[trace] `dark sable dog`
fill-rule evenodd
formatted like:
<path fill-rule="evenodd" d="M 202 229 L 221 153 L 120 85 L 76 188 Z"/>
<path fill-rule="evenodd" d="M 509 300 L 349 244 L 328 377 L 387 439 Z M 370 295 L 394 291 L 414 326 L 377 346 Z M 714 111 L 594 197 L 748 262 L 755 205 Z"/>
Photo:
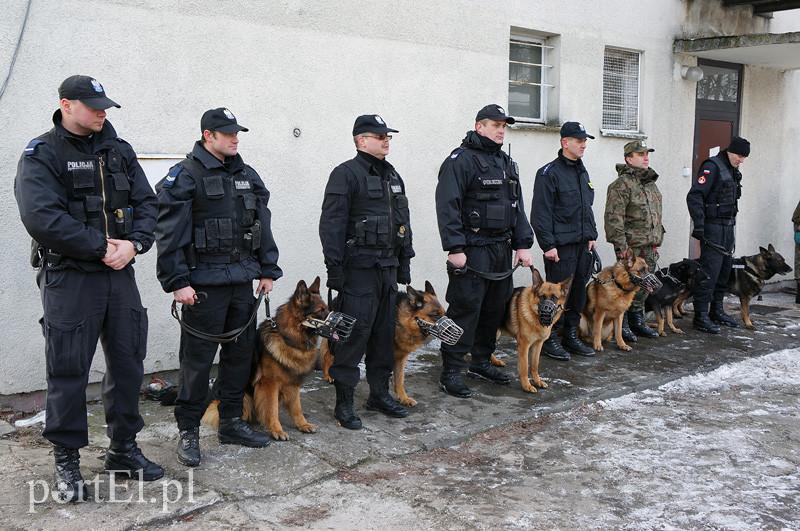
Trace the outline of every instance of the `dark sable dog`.
<path fill-rule="evenodd" d="M 315 368 L 318 355 L 318 337 L 316 329 L 309 325 L 309 319 L 324 320 L 330 312 L 319 293 L 320 280 L 318 276 L 309 287 L 303 280 L 298 282 L 294 293 L 288 302 L 278 307 L 274 321 L 266 320 L 258 326 L 258 349 L 251 374 L 251 383 L 244 396 L 243 419 L 252 423 L 257 422 L 265 426 L 272 437 L 277 440 L 288 440 L 288 435 L 283 429 L 279 419 L 279 403 L 283 402 L 298 430 L 305 433 L 313 433 L 317 428 L 303 416 L 300 398 L 300 388 L 304 380 Z M 207 409 L 202 420 L 205 424 L 215 427 L 219 424 L 217 401 L 213 400 Z"/>
<path fill-rule="evenodd" d="M 660 336 L 666 336 L 665 323 L 674 333 L 683 334 L 684 332 L 675 326 L 673 321 L 675 301 L 684 294 L 688 295 L 698 283 L 708 279 L 708 275 L 697 260 L 683 259 L 682 261 L 671 264 L 666 268 L 659 269 L 655 274 L 662 283 L 662 287 L 657 290 L 645 299 L 645 311 L 653 311 L 657 321 L 657 329 Z"/>
<path fill-rule="evenodd" d="M 728 288 L 729 292 L 740 297 L 741 315 L 746 328 L 753 330 L 755 327 L 751 321 L 749 304 L 751 299 L 760 293 L 766 280 L 770 279 L 777 274 L 786 274 L 792 271 L 791 267 L 787 265 L 783 257 L 774 248 L 770 243 L 767 248 L 759 247 L 759 254 L 741 257 L 733 259 L 733 267 L 729 280 Z"/>

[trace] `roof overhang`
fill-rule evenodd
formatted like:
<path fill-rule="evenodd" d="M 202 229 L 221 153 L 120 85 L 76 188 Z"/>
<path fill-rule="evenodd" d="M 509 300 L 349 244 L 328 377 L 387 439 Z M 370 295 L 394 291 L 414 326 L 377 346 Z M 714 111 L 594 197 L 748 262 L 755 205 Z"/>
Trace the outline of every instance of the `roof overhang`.
<path fill-rule="evenodd" d="M 724 5 L 729 6 L 735 6 L 748 5 L 752 7 L 754 14 L 768 14 L 773 12 L 789 10 L 800 8 L 800 0 L 723 0 Z"/>
<path fill-rule="evenodd" d="M 784 70 L 800 69 L 800 31 L 791 33 L 771 34 L 772 33 L 686 39 L 675 39 L 672 50 L 676 53 L 684 53 L 706 59 L 776 68 Z"/>

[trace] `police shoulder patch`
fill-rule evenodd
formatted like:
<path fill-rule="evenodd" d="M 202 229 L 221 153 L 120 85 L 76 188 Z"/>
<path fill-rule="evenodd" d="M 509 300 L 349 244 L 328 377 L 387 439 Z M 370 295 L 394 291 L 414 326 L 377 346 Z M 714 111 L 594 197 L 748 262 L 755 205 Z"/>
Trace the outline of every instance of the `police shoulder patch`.
<path fill-rule="evenodd" d="M 178 176 L 182 173 L 184 169 L 181 164 L 175 164 L 169 171 L 163 182 L 163 187 L 170 188 L 173 186 Z"/>
<path fill-rule="evenodd" d="M 31 140 L 24 150 L 24 156 L 30 156 L 35 154 L 36 150 L 39 145 L 44 143 L 44 141 L 40 139 L 36 138 Z"/>
<path fill-rule="evenodd" d="M 547 175 L 549 171 L 552 166 L 552 163 L 548 163 L 542 170 L 542 174 L 545 175 Z"/>
<path fill-rule="evenodd" d="M 451 153 L 450 158 L 451 159 L 456 159 L 464 150 L 465 149 L 460 147 L 458 148 L 457 148 Z"/>

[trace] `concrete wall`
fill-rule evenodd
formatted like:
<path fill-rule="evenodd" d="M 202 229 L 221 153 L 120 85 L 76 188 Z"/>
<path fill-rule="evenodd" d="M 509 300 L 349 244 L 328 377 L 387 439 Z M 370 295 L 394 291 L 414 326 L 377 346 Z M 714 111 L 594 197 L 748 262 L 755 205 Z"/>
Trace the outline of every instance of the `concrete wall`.
<path fill-rule="evenodd" d="M 187 3 L 162 0 L 113 1 L 33 0 L 28 26 L 7 92 L 0 101 L 0 123 L 7 124 L 0 148 L 0 214 L 3 276 L 0 286 L 4 339 L 0 344 L 0 395 L 36 390 L 44 387 L 43 341 L 37 322 L 41 312 L 33 271 L 26 266 L 29 242 L 18 218 L 12 188 L 17 159 L 28 140 L 49 128 L 60 80 L 76 72 L 94 75 L 124 108 L 110 110 L 109 120 L 140 154 L 184 154 L 199 135 L 199 117 L 206 108 L 227 105 L 252 132 L 241 134 L 240 152 L 261 174 L 272 193 L 273 226 L 286 276 L 276 284 L 273 309 L 289 295 L 298 279 L 325 273 L 316 229 L 324 185 L 332 166 L 354 155 L 350 132 L 355 115 L 377 112 L 401 132 L 394 138 L 390 158 L 408 183 L 417 254 L 411 266 L 415 286 L 429 278 L 443 295 L 446 283 L 434 212 L 433 196 L 439 164 L 470 127 L 476 110 L 488 102 L 507 103 L 508 41 L 511 26 L 558 34 L 560 121 L 578 119 L 597 135 L 601 119 L 602 59 L 606 44 L 644 51 L 642 83 L 642 128 L 656 151 L 652 160 L 665 198 L 666 241 L 662 249 L 665 263 L 685 256 L 689 223 L 684 200 L 690 182 L 680 171 L 691 164 L 695 86 L 679 77 L 680 64 L 694 64 L 693 57 L 675 57 L 671 42 L 686 31 L 686 16 L 698 2 L 647 0 L 631 11 L 629 1 L 606 0 L 600 10 L 583 2 L 523 1 L 483 4 L 466 0 L 421 2 L 376 0 L 351 2 L 286 0 L 264 2 L 195 0 Z M 770 185 L 778 178 L 797 195 L 797 186 L 782 162 L 789 154 L 774 141 L 796 131 L 798 81 L 795 75 L 748 67 L 742 132 L 754 141 L 754 153 L 744 169 L 747 195 L 741 224 L 747 228 L 738 249 L 750 252 L 755 244 L 771 239 L 781 250 L 789 249 L 791 234 L 777 238 L 782 219 L 790 217 L 794 204 Z M 154 252 L 139 259 L 136 272 L 151 322 L 147 372 L 177 367 L 178 330 L 167 314 L 171 297 L 161 291 L 155 279 Z M 527 207 L 536 169 L 553 158 L 558 147 L 558 133 L 514 129 L 507 138 L 520 165 Z M 585 156 L 597 190 L 595 212 L 601 228 L 605 194 L 626 139 L 597 136 Z M 0 28 L 0 67 L 5 73 L 27 1 L 7 0 Z M 91 380 L 102 378 L 103 362 L 96 358 Z M 729 15 L 735 28 L 744 22 L 739 11 Z M 604 261 L 611 261 L 611 246 L 602 245 Z M 775 221 L 764 224 L 765 209 Z M 790 107 L 796 119 L 784 117 Z M 520 273 L 517 283 L 529 281 Z"/>

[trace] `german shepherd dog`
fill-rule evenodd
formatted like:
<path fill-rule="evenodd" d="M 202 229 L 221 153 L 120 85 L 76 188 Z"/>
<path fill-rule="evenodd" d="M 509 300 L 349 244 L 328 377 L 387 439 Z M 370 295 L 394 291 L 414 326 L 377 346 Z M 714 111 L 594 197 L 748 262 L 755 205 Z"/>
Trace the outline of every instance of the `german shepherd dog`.
<path fill-rule="evenodd" d="M 697 260 L 683 259 L 682 261 L 671 264 L 667 268 L 663 268 L 655 272 L 663 286 L 648 296 L 645 301 L 645 310 L 654 312 L 657 322 L 657 329 L 660 336 L 666 336 L 665 323 L 675 334 L 684 334 L 682 330 L 676 327 L 673 321 L 675 315 L 674 304 L 678 297 L 685 293 L 689 294 L 698 283 L 709 278 Z"/>
<path fill-rule="evenodd" d="M 759 247 L 759 254 L 737 258 L 733 258 L 733 268 L 729 278 L 728 291 L 732 294 L 737 295 L 740 300 L 741 314 L 745 327 L 751 330 L 755 329 L 750 316 L 750 300 L 760 293 L 766 280 L 770 279 L 777 274 L 786 274 L 792 271 L 791 267 L 787 265 L 783 257 L 774 248 L 770 243 L 767 248 Z"/>
<path fill-rule="evenodd" d="M 531 393 L 538 393 L 537 388 L 547 388 L 547 384 L 541 379 L 538 370 L 541 350 L 544 342 L 550 335 L 552 327 L 563 314 L 563 306 L 566 301 L 572 280 L 572 276 L 560 283 L 545 282 L 537 270 L 532 267 L 532 286 L 515 288 L 508 305 L 504 323 L 499 330 L 500 334 L 515 338 L 517 343 L 518 357 L 518 373 L 522 390 Z"/>
<path fill-rule="evenodd" d="M 624 316 L 645 278 L 650 275 L 648 266 L 643 258 L 627 255 L 612 265 L 602 269 L 587 285 L 587 302 L 581 313 L 580 334 L 584 340 L 592 339 L 592 344 L 595 351 L 603 351 L 602 341 L 610 338 L 613 333 L 618 349 L 626 351 L 633 350 L 622 338 L 622 325 Z"/>
<path fill-rule="evenodd" d="M 434 323 L 445 316 L 445 310 L 439 301 L 433 287 L 430 282 L 426 281 L 424 291 L 417 290 L 408 285 L 405 292 L 399 292 L 396 299 L 396 321 L 394 343 L 394 367 L 393 372 L 394 390 L 398 401 L 403 405 L 412 407 L 416 405 L 417 401 L 408 395 L 404 386 L 404 371 L 410 353 L 416 350 L 429 341 L 433 337 L 420 324 L 419 320 Z M 323 376 L 328 382 L 333 383 L 333 378 L 329 375 L 329 370 L 333 363 L 334 359 L 326 339 L 321 344 Z"/>
<path fill-rule="evenodd" d="M 252 423 L 257 422 L 265 426 L 273 439 L 286 441 L 288 437 L 279 420 L 279 403 L 283 402 L 298 430 L 304 433 L 313 433 L 317 428 L 303 416 L 300 398 L 300 388 L 304 380 L 315 368 L 318 356 L 317 341 L 318 337 L 313 328 L 303 323 L 309 318 L 323 320 L 329 315 L 329 309 L 319 294 L 320 278 L 316 277 L 309 287 L 302 279 L 298 282 L 294 293 L 286 303 L 278 307 L 274 321 L 270 319 L 263 321 L 257 329 L 258 345 L 251 373 L 250 385 L 245 393 L 242 419 Z M 218 427 L 218 400 L 210 402 L 202 420 L 203 424 Z"/>

